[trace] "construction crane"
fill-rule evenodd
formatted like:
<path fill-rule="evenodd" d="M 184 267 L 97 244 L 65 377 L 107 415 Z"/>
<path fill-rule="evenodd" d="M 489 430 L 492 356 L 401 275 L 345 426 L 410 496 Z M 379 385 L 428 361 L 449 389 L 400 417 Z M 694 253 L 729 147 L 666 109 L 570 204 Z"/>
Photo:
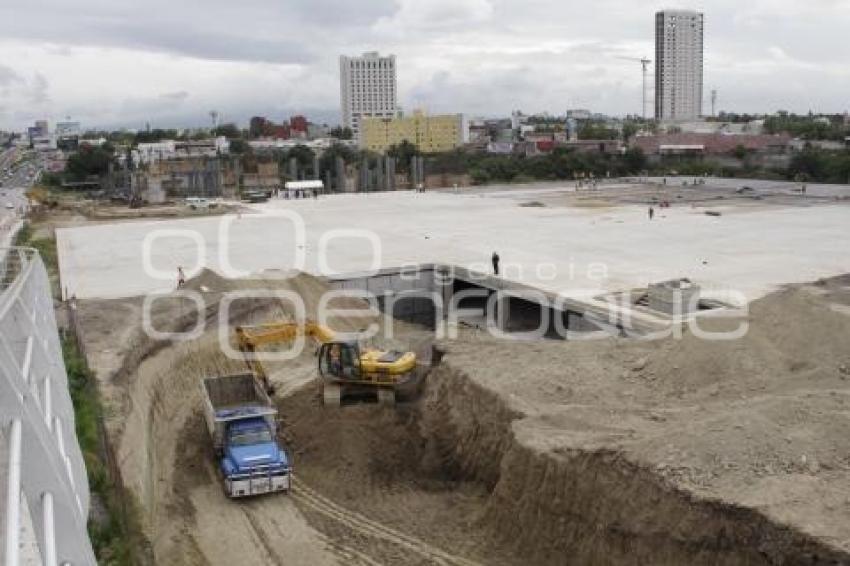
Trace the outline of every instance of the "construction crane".
<path fill-rule="evenodd" d="M 322 379 L 323 397 L 325 405 L 339 405 L 345 389 L 376 392 L 380 403 L 395 403 L 397 388 L 406 384 L 414 374 L 417 364 L 416 353 L 361 347 L 357 340 L 347 341 L 339 340 L 332 329 L 312 321 L 308 320 L 299 322 L 282 321 L 253 326 L 236 326 L 236 335 L 238 346 L 245 356 L 247 365 L 270 391 L 270 386 L 265 368 L 255 355 L 259 346 L 270 344 L 291 342 L 302 336 L 312 338 L 319 347 L 318 356 L 318 371 Z"/>
<path fill-rule="evenodd" d="M 626 60 L 641 63 L 642 69 L 642 116 L 644 120 L 646 120 L 647 86 L 647 78 L 648 68 L 652 61 L 645 57 L 639 58 L 618 56 L 618 59 Z"/>

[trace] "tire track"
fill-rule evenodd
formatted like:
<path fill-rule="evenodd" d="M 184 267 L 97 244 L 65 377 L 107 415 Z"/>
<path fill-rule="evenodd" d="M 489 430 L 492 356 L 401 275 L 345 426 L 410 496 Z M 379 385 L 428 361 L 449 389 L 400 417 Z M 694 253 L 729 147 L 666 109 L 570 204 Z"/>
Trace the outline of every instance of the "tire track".
<path fill-rule="evenodd" d="M 278 554 L 271 542 L 268 534 L 257 519 L 249 510 L 243 507 L 242 512 L 261 543 L 267 555 L 274 560 L 275 564 L 282 566 L 285 564 L 283 557 Z"/>
<path fill-rule="evenodd" d="M 275 564 L 282 566 L 286 564 L 286 560 L 275 549 L 271 541 L 271 536 L 263 526 L 261 519 L 255 516 L 254 512 L 250 509 L 243 507 L 242 511 L 250 526 L 256 535 L 261 544 L 266 555 L 273 560 Z M 383 566 L 383 565 L 359 551 L 335 541 L 330 541 L 327 537 L 323 537 L 334 554 L 351 562 L 362 564 L 366 566 Z"/>
<path fill-rule="evenodd" d="M 479 566 L 476 562 L 451 554 L 422 540 L 398 531 L 343 507 L 326 498 L 299 480 L 293 477 L 293 488 L 292 497 L 323 515 L 342 524 L 355 531 L 374 538 L 379 538 L 414 552 L 434 563 L 446 566 Z"/>

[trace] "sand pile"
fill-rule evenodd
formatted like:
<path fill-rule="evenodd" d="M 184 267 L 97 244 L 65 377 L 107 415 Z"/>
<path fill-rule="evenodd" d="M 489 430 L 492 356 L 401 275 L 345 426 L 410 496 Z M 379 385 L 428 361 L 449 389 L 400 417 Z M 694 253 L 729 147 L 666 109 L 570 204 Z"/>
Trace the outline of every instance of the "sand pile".
<path fill-rule="evenodd" d="M 850 422 L 847 418 L 850 356 L 850 317 L 844 309 L 850 302 L 846 277 L 781 291 L 752 304 L 749 333 L 735 341 L 707 341 L 687 332 L 683 339 L 644 343 L 620 340 L 567 344 L 543 342 L 510 346 L 494 341 L 448 344 L 442 368 L 430 376 L 431 387 L 440 382 L 451 410 L 442 411 L 453 429 L 482 431 L 510 427 L 508 440 L 474 438 L 459 445 L 454 435 L 445 435 L 440 442 L 449 457 L 493 489 L 487 513 L 495 537 L 504 532 L 522 533 L 513 539 L 514 549 L 534 562 L 557 564 L 566 555 L 580 563 L 727 564 L 850 563 Z M 466 381 L 500 399 L 484 411 L 472 406 L 453 407 L 451 390 Z M 491 416 L 500 410 L 523 415 L 494 424 Z M 716 330 L 739 323 L 709 319 L 703 326 Z M 482 452 L 495 464 L 481 471 Z"/>

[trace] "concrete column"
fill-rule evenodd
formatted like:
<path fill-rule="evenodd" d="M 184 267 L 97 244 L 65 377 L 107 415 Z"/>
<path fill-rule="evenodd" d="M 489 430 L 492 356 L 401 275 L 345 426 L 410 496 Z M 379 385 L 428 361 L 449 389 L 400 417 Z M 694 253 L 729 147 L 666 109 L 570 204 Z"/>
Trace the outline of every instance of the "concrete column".
<path fill-rule="evenodd" d="M 499 329 L 504 332 L 508 332 L 510 325 L 510 297 L 505 295 L 497 297 L 497 321 Z"/>
<path fill-rule="evenodd" d="M 22 428 L 20 419 L 14 419 L 11 423 L 8 444 L 8 462 L 6 507 L 5 562 L 6 566 L 17 566 L 19 562 L 20 534 L 21 530 L 20 517 L 21 491 L 21 456 Z"/>
<path fill-rule="evenodd" d="M 44 566 L 57 566 L 57 559 L 54 512 L 53 494 L 49 492 L 45 492 L 42 497 L 42 515 L 43 527 L 42 532 L 43 540 L 41 545 L 43 562 Z"/>
<path fill-rule="evenodd" d="M 494 312 L 488 312 L 488 321 L 493 320 L 497 328 L 503 332 L 507 332 L 510 325 L 510 297 L 505 295 L 503 291 L 499 290 L 492 290 L 488 299 L 488 308 L 493 309 Z"/>
<path fill-rule="evenodd" d="M 441 291 L 444 306 L 442 319 L 445 321 L 448 317 L 452 299 L 453 298 L 454 280 L 448 279 L 447 275 L 442 274 L 438 275 L 435 271 L 435 276 L 438 278 L 436 284 L 440 285 L 439 290 Z"/>

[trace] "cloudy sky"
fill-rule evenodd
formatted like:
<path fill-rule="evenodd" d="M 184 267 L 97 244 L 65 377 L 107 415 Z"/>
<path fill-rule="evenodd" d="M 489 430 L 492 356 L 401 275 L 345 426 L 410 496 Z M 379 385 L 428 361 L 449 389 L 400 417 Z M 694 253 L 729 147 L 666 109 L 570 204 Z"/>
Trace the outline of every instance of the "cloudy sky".
<path fill-rule="evenodd" d="M 619 57 L 654 57 L 653 11 L 668 7 L 693 8 L 706 13 L 705 88 L 719 90 L 719 109 L 746 111 L 778 110 L 840 112 L 850 109 L 850 0 L 704 0 L 700 3 L 677 0 L 429 0 L 239 0 L 1 0 L 0 5 L 0 129 L 21 128 L 40 116 L 54 121 L 69 116 L 89 127 L 207 125 L 209 110 L 217 109 L 225 120 L 245 123 L 252 114 L 266 115 L 278 120 L 293 113 L 305 113 L 318 121 L 337 122 L 339 114 L 338 55 L 374 50 L 398 56 L 400 105 L 476 115 L 505 114 L 516 108 L 529 112 L 561 113 L 568 108 L 586 108 L 617 115 L 640 112 L 641 65 Z"/>

